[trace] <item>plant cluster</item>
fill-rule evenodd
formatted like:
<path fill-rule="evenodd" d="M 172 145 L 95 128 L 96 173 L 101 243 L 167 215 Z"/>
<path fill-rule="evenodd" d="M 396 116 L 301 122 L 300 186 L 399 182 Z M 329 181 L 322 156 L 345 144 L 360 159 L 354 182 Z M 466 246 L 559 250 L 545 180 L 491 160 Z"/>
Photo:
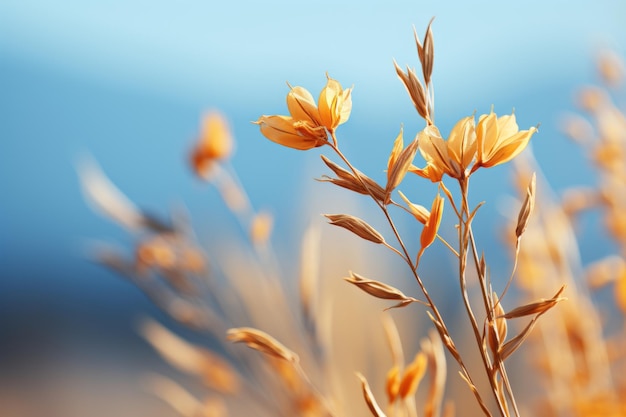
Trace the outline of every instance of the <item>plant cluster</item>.
<path fill-rule="evenodd" d="M 422 39 L 415 35 L 420 71 L 394 63 L 395 70 L 425 126 L 406 144 L 402 128 L 390 146 L 385 183 L 379 183 L 357 168 L 341 150 L 338 130 L 350 118 L 353 91 L 329 76 L 317 100 L 306 88 L 290 85 L 286 101 L 289 115 L 263 115 L 256 121 L 264 137 L 295 150 L 326 149 L 331 153 L 320 157 L 330 172 L 319 180 L 372 200 L 388 229 L 381 232 L 361 218 L 346 213 L 324 214 L 330 224 L 347 230 L 361 240 L 381 246 L 396 255 L 414 280 L 414 291 L 408 295 L 389 283 L 349 271 L 344 280 L 373 298 L 392 302 L 386 310 L 418 305 L 417 315 L 424 311 L 432 325 L 410 362 L 405 361 L 401 339 L 417 336 L 399 332 L 390 312 L 383 313 L 385 341 L 392 358 L 390 365 L 379 358 L 384 347 L 370 348 L 376 355 L 368 356 L 351 346 L 348 355 L 363 356 L 362 368 L 346 370 L 357 373 L 357 381 L 347 379 L 337 335 L 354 327 L 366 333 L 376 316 L 367 300 L 330 302 L 337 285 L 321 279 L 325 258 L 320 254 L 319 231 L 309 230 L 303 238 L 299 297 L 294 297 L 285 286 L 270 245 L 272 216 L 254 209 L 229 162 L 234 142 L 226 118 L 215 111 L 204 117 L 200 137 L 190 155 L 190 167 L 201 178 L 214 185 L 249 236 L 250 250 L 209 255 L 201 249 L 183 215 L 166 222 L 146 215 L 121 194 L 93 164 L 81 172 L 86 193 L 95 206 L 132 231 L 138 240 L 132 258 L 112 249 L 98 252 L 99 261 L 130 278 L 173 318 L 196 329 L 217 336 L 217 341 L 243 344 L 261 353 L 261 357 L 246 354 L 229 343 L 222 344 L 222 355 L 182 338 L 153 320 L 146 320 L 140 329 L 146 340 L 174 366 L 204 382 L 209 393 L 206 401 L 199 400 L 177 382 L 162 376 L 151 375 L 147 385 L 183 416 L 271 415 L 335 416 L 355 414 L 356 407 L 347 387 L 360 383 L 361 402 L 373 416 L 454 416 L 454 402 L 446 399 L 445 389 L 450 361 L 476 402 L 477 410 L 486 416 L 555 415 L 626 416 L 623 372 L 626 341 L 623 330 L 606 335 L 603 319 L 589 289 L 614 283 L 615 304 L 621 313 L 626 313 L 626 117 L 612 102 L 606 88 L 586 88 L 579 99 L 589 118 L 574 116 L 566 124 L 568 134 L 587 147 L 602 177 L 597 188 L 571 190 L 560 199 L 549 194 L 547 184 L 534 173 L 539 171 L 524 151 L 537 127 L 520 130 L 514 114 L 473 114 L 458 121 L 446 137 L 435 124 L 433 87 L 434 41 L 431 20 Z M 512 255 L 510 272 L 504 281 L 492 279 L 487 258 L 474 234 L 474 221 L 484 203 L 470 204 L 472 175 L 489 175 L 489 169 L 515 159 L 520 197 L 505 236 Z M 454 334 L 439 302 L 430 295 L 437 281 L 419 268 L 429 246 L 442 243 L 456 263 L 458 288 L 472 337 L 469 341 Z M 585 273 L 590 287 L 583 286 L 572 224 L 579 213 L 592 207 L 603 210 L 607 233 L 617 242 L 618 252 L 589 266 Z M 509 366 L 511 356 L 526 344 L 534 359 L 533 381 L 542 383 L 547 394 L 535 403 L 521 402 Z M 420 186 L 424 180 L 437 184 L 437 193 L 422 204 L 410 200 L 401 190 Z M 616 85 L 623 79 L 623 67 L 613 55 L 600 62 L 605 82 Z M 356 309 L 362 320 L 339 327 L 332 320 L 332 309 Z M 422 228 L 418 237 L 399 229 L 397 217 L 408 215 Z M 453 212 L 452 233 L 441 233 L 444 206 Z M 512 283 L 523 290 L 525 302 L 513 301 L 508 291 Z M 459 346 L 472 343 L 477 355 L 469 355 Z M 405 242 L 419 242 L 419 249 L 413 253 Z M 376 387 L 384 386 L 384 397 L 369 384 L 376 379 Z M 468 365 L 479 361 L 481 372 Z M 217 269 L 226 280 L 215 279 Z M 419 153 L 424 163 L 415 162 Z"/>

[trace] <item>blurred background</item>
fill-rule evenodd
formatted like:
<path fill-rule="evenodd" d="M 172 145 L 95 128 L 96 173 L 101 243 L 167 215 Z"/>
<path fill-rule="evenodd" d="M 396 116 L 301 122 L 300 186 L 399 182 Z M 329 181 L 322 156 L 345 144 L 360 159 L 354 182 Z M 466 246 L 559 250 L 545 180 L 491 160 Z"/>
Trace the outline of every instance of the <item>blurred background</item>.
<path fill-rule="evenodd" d="M 285 251 L 301 231 L 305 220 L 325 209 L 293 210 L 325 184 L 312 183 L 324 171 L 316 151 L 300 152 L 280 147 L 264 139 L 252 122 L 262 114 L 285 114 L 286 82 L 307 87 L 315 96 L 324 84 L 326 71 L 346 87 L 354 85 L 352 118 L 338 131 L 342 147 L 351 160 L 373 178 L 383 178 L 388 153 L 401 124 L 408 139 L 423 127 L 393 69 L 393 58 L 402 66 L 418 67 L 412 26 L 421 37 L 432 15 L 435 44 L 435 119 L 443 134 L 460 118 L 478 112 L 515 113 L 521 129 L 541 124 L 531 146 L 553 187 L 593 183 L 583 155 L 558 132 L 559 117 L 572 108 L 573 93 L 578 86 L 595 82 L 594 59 L 599 51 L 609 48 L 624 56 L 626 45 L 626 3 L 615 0 L 530 2 L 401 1 L 319 2 L 267 1 L 214 2 L 195 0 L 58 0 L 2 0 L 0 6 L 0 410 L 4 412 L 25 402 L 44 402 L 60 416 L 101 415 L 174 415 L 141 391 L 131 375 L 166 367 L 136 333 L 136 318 L 144 314 L 159 315 L 139 289 L 89 260 L 86 248 L 95 239 L 130 244 L 126 232 L 92 212 L 81 195 L 76 166 L 85 155 L 92 155 L 115 184 L 139 206 L 164 217 L 172 207 L 186 206 L 198 233 L 216 237 L 233 231 L 221 218 L 228 215 L 208 188 L 193 177 L 188 165 L 189 150 L 197 136 L 202 113 L 219 108 L 231 121 L 238 145 L 232 163 L 256 206 L 269 209 L 276 217 L 275 243 Z M 506 165 L 499 174 L 477 180 L 477 194 L 506 193 L 509 179 Z M 15 416 L 30 416 L 27 409 L 14 411 Z M 495 204 L 485 208 L 487 214 L 499 211 Z"/>

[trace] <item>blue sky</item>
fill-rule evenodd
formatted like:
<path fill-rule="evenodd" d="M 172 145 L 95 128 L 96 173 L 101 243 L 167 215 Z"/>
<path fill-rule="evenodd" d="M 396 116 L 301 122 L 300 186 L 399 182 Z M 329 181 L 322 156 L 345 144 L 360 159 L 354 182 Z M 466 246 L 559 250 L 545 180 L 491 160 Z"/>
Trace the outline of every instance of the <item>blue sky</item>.
<path fill-rule="evenodd" d="M 298 199 L 313 177 L 323 172 L 315 151 L 306 153 L 283 149 L 263 139 L 251 121 L 260 115 L 285 112 L 286 81 L 307 87 L 316 94 L 324 83 L 326 71 L 345 86 L 354 85 L 352 119 L 338 132 L 346 152 L 365 172 L 381 176 L 389 149 L 402 123 L 408 137 L 423 128 L 394 72 L 393 58 L 401 65 L 418 66 L 412 28 L 421 36 L 430 18 L 434 15 L 436 116 L 442 131 L 446 133 L 455 121 L 474 112 L 487 113 L 493 104 L 499 114 L 515 110 L 521 128 L 542 124 L 532 146 L 555 185 L 586 180 L 582 156 L 555 131 L 559 114 L 571 108 L 572 91 L 581 84 L 593 82 L 593 59 L 597 50 L 609 46 L 623 55 L 626 47 L 626 3 L 622 1 L 528 1 L 524 2 L 408 1 L 315 2 L 293 1 L 108 0 L 3 0 L 0 4 L 0 265 L 1 274 L 0 303 L 20 304 L 36 295 L 62 309 L 77 301 L 92 309 L 106 311 L 108 297 L 102 297 L 102 289 L 119 296 L 115 299 L 135 300 L 141 296 L 83 260 L 82 243 L 99 236 L 128 242 L 121 231 L 90 212 L 81 197 L 75 170 L 76 160 L 86 151 L 94 156 L 117 185 L 141 206 L 163 213 L 175 203 L 185 202 L 202 227 L 210 227 L 216 199 L 192 178 L 184 160 L 196 134 L 200 115 L 209 108 L 221 108 L 232 120 L 238 144 L 233 163 L 257 205 L 270 207 L 280 216 L 279 231 L 285 231 L 294 214 L 280 208 Z M 502 175 L 493 180 L 502 189 L 509 177 Z"/>

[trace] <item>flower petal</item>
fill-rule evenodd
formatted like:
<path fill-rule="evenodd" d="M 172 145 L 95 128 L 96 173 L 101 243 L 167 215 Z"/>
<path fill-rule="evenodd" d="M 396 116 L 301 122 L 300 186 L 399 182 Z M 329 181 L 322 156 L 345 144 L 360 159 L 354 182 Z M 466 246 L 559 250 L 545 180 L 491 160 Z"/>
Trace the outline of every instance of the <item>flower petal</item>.
<path fill-rule="evenodd" d="M 497 117 L 495 113 L 492 112 L 488 115 L 481 115 L 476 129 L 477 143 L 477 162 L 480 166 L 486 160 L 491 153 L 496 143 L 498 135 Z"/>
<path fill-rule="evenodd" d="M 325 86 L 320 93 L 319 100 L 319 111 L 321 123 L 331 131 L 336 125 L 333 124 L 339 119 L 335 115 L 336 109 L 338 104 L 338 100 L 342 93 L 341 85 L 335 79 L 328 78 Z"/>
<path fill-rule="evenodd" d="M 422 155 L 427 162 L 427 164 L 436 167 L 437 170 L 447 174 L 454 178 L 458 178 L 460 174 L 460 166 L 451 159 L 448 150 L 448 144 L 441 136 L 436 126 L 429 126 L 419 133 L 419 148 Z"/>
<path fill-rule="evenodd" d="M 338 125 L 345 123 L 349 118 L 351 112 L 352 106 L 352 101 L 351 96 L 352 88 L 349 88 L 343 91 L 343 98 L 341 108 L 339 112 L 339 118 Z"/>
<path fill-rule="evenodd" d="M 424 227 L 421 234 L 420 238 L 421 250 L 425 249 L 433 243 L 437 235 L 438 231 L 441 222 L 443 211 L 444 203 L 445 199 L 438 194 L 433 201 L 429 218 Z"/>
<path fill-rule="evenodd" d="M 498 133 L 498 142 L 503 141 L 512 136 L 518 133 L 519 129 L 516 120 L 515 114 L 501 116 L 497 119 Z"/>
<path fill-rule="evenodd" d="M 482 166 L 487 167 L 495 166 L 509 161 L 512 159 L 525 149 L 531 137 L 538 130 L 533 127 L 530 130 L 521 131 L 505 140 L 498 148 L 494 150 L 493 154 L 488 157 L 488 159 L 483 162 Z"/>
<path fill-rule="evenodd" d="M 408 171 L 420 176 L 424 178 L 429 179 L 433 182 L 441 182 L 444 172 L 437 167 L 433 165 L 428 164 L 425 168 L 421 169 L 415 166 L 411 166 Z"/>
<path fill-rule="evenodd" d="M 287 107 L 293 119 L 298 120 L 308 121 L 315 125 L 320 125 L 319 113 L 314 99 L 310 92 L 304 88 L 299 86 L 291 88 L 291 89 L 287 96 Z"/>
<path fill-rule="evenodd" d="M 469 166 L 476 155 L 476 137 L 474 117 L 470 116 L 460 120 L 454 127 L 450 134 L 447 142 L 448 152 L 455 162 L 461 166 L 464 171 Z"/>
<path fill-rule="evenodd" d="M 275 115 L 273 116 L 262 116 L 256 123 L 260 125 L 261 133 L 267 138 L 276 143 L 292 148 L 300 150 L 306 150 L 320 145 L 315 137 L 303 136 L 299 134 L 294 125 L 295 121 L 292 117 L 286 116 Z"/>

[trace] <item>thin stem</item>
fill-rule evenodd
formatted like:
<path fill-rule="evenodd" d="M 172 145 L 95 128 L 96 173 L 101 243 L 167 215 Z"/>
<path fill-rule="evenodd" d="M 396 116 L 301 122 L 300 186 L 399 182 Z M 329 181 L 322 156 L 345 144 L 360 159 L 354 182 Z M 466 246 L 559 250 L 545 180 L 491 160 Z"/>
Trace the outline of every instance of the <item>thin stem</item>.
<path fill-rule="evenodd" d="M 475 238 L 471 224 L 472 220 L 469 213 L 468 193 L 469 187 L 469 176 L 460 180 L 463 202 L 463 210 L 467 219 L 465 226 L 471 248 L 480 286 L 486 315 L 486 319 L 488 323 L 492 323 L 495 319 L 493 302 L 490 294 L 487 290 L 487 279 L 481 267 Z M 485 349 L 480 349 L 484 364 L 488 373 L 490 383 L 495 397 L 503 416 L 507 415 L 505 406 L 501 401 L 501 397 L 496 394 L 499 390 L 496 384 L 495 375 L 492 375 L 494 369 L 489 356 Z M 504 383 L 507 395 L 510 401 L 516 416 L 520 416 L 519 412 L 504 364 L 500 357 L 496 354 L 494 359 L 496 360 L 498 369 Z M 478 337 L 479 346 L 483 346 Z"/>
<path fill-rule="evenodd" d="M 418 284 L 437 322 L 435 326 L 444 345 L 455 359 L 470 383 L 475 386 L 472 380 L 469 372 L 453 343 L 451 335 L 447 328 L 444 320 L 426 288 L 417 271 L 417 266 L 413 263 L 406 247 L 390 215 L 387 207 L 375 197 L 373 193 L 362 178 L 360 174 L 338 148 L 334 131 L 330 132 L 333 143 L 327 142 L 336 154 L 341 158 L 371 197 L 379 207 L 385 216 L 390 227 L 404 254 L 405 260 Z M 477 390 L 472 390 L 481 408 L 485 414 L 490 417 L 492 416 L 485 404 L 480 394 Z M 503 417 L 506 414 L 502 413 Z"/>
<path fill-rule="evenodd" d="M 467 255 L 471 231 L 471 223 L 467 198 L 468 192 L 468 182 L 467 177 L 459 180 L 462 202 L 462 209 L 459 214 L 459 251 L 460 255 L 459 260 L 459 283 L 464 306 L 471 324 L 474 335 L 492 390 L 502 416 L 506 417 L 506 412 L 501 400 L 497 394 L 498 390 L 495 380 L 491 377 L 491 371 L 492 367 L 488 356 L 483 346 L 481 333 L 469 299 L 467 288 L 466 268 L 467 264 Z"/>

